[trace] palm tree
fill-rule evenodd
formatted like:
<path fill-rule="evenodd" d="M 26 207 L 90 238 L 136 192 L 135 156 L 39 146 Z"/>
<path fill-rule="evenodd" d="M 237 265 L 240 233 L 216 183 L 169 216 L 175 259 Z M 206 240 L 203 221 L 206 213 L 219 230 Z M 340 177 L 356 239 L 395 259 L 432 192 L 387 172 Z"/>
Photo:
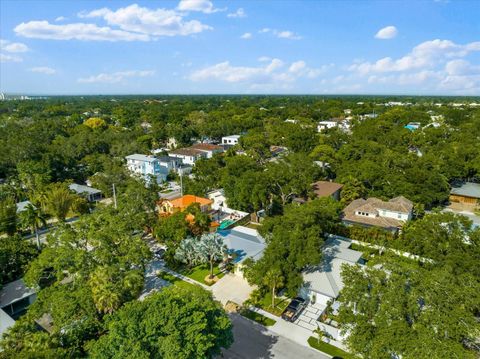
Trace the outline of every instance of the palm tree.
<path fill-rule="evenodd" d="M 89 282 L 92 292 L 93 300 L 97 309 L 101 313 L 113 313 L 113 311 L 120 307 L 122 300 L 121 295 L 118 290 L 118 287 L 114 284 L 116 283 L 115 276 L 111 268 L 105 267 L 100 267 L 91 275 Z"/>
<path fill-rule="evenodd" d="M 41 248 L 39 234 L 38 232 L 39 228 L 46 225 L 46 219 L 41 210 L 32 205 L 30 202 L 20 214 L 20 219 L 23 226 L 30 229 L 31 231 L 35 233 L 37 248 L 39 249 Z"/>
<path fill-rule="evenodd" d="M 72 207 L 76 198 L 65 185 L 61 183 L 58 183 L 51 186 L 50 187 L 43 197 L 43 203 L 45 210 L 59 221 L 61 222 L 65 221 L 65 219 L 69 211 Z"/>
<path fill-rule="evenodd" d="M 198 244 L 198 254 L 200 259 L 204 262 L 209 262 L 210 266 L 210 272 L 209 279 L 214 279 L 213 270 L 213 264 L 217 261 L 223 259 L 226 252 L 226 247 L 221 236 L 215 233 L 210 234 L 205 234 L 200 237 Z"/>
<path fill-rule="evenodd" d="M 266 273 L 263 279 L 264 284 L 268 286 L 271 289 L 272 293 L 272 303 L 271 305 L 273 309 L 275 306 L 275 297 L 276 289 L 284 285 L 284 277 L 282 276 L 282 272 L 277 268 L 272 268 Z"/>
<path fill-rule="evenodd" d="M 320 328 L 320 325 L 319 327 L 317 323 L 317 328 L 313 331 L 316 335 L 317 334 L 318 343 L 319 345 L 322 340 L 324 335 L 324 331 Z"/>

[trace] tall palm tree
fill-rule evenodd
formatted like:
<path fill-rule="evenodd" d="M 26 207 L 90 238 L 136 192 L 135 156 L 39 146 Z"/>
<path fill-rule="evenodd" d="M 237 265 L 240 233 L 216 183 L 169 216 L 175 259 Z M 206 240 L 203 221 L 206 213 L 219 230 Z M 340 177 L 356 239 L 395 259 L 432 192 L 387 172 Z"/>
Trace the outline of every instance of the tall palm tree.
<path fill-rule="evenodd" d="M 35 233 L 37 248 L 39 249 L 41 248 L 39 234 L 38 232 L 39 228 L 46 225 L 46 219 L 44 215 L 41 210 L 32 205 L 30 202 L 20 214 L 20 218 L 22 225 L 30 230 Z"/>
<path fill-rule="evenodd" d="M 272 268 L 266 273 L 263 279 L 264 284 L 270 288 L 272 292 L 272 303 L 271 305 L 273 309 L 275 306 L 275 299 L 276 289 L 282 287 L 284 283 L 284 277 L 282 276 L 282 272 L 277 268 Z"/>
<path fill-rule="evenodd" d="M 46 212 L 50 214 L 62 223 L 65 219 L 69 211 L 72 207 L 76 198 L 70 191 L 63 183 L 59 183 L 49 187 L 43 198 L 44 202 L 43 204 Z"/>
<path fill-rule="evenodd" d="M 92 292 L 93 299 L 98 312 L 103 313 L 113 313 L 122 303 L 121 293 L 119 293 L 118 286 L 116 286 L 115 274 L 113 268 L 103 267 L 99 267 L 91 276 L 89 282 Z"/>

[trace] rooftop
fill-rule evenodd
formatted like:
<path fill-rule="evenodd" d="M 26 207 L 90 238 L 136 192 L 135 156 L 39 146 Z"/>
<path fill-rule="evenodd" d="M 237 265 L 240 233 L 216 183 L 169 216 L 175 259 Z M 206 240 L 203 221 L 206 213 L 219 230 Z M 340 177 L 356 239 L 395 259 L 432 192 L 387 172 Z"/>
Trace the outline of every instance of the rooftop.
<path fill-rule="evenodd" d="M 133 160 L 147 162 L 153 162 L 157 160 L 155 156 L 149 155 L 137 154 L 133 154 L 125 157 L 128 160 Z"/>
<path fill-rule="evenodd" d="M 202 151 L 214 151 L 216 150 L 223 151 L 223 147 L 217 145 L 206 143 L 199 143 L 191 146 L 189 148 Z"/>
<path fill-rule="evenodd" d="M 335 183 L 336 182 L 323 181 L 319 181 L 312 184 L 312 186 L 313 190 L 317 197 L 327 197 L 332 195 L 343 187 L 343 184 Z"/>
<path fill-rule="evenodd" d="M 194 203 L 198 203 L 201 205 L 209 205 L 213 203 L 213 201 L 209 199 L 192 195 L 185 195 L 182 197 L 177 198 L 169 201 L 173 207 L 181 208 L 185 208 L 189 206 Z"/>
<path fill-rule="evenodd" d="M 191 148 L 181 148 L 171 151 L 170 150 L 170 154 L 175 154 L 185 156 L 195 156 L 202 155 L 203 153 L 202 151 L 197 149 Z"/>
<path fill-rule="evenodd" d="M 228 136 L 223 136 L 222 138 L 237 139 L 238 139 L 242 136 L 238 135 L 230 135 Z"/>
<path fill-rule="evenodd" d="M 101 191 L 95 188 L 84 185 L 73 183 L 69 185 L 69 189 L 79 194 L 85 193 L 90 194 L 96 194 L 101 193 Z"/>
<path fill-rule="evenodd" d="M 32 289 L 27 287 L 24 282 L 22 278 L 18 280 L 14 281 L 4 285 L 0 292 L 0 309 L 5 307 L 22 299 L 34 295 L 36 292 Z"/>
<path fill-rule="evenodd" d="M 225 244 L 231 253 L 235 253 L 237 257 L 234 262 L 239 263 L 249 257 L 257 260 L 261 257 L 266 246 L 265 241 L 255 229 L 242 226 L 238 226 L 228 230 L 218 231 L 218 235 L 222 236 Z"/>
<path fill-rule="evenodd" d="M 24 211 L 28 205 L 32 204 L 33 205 L 30 201 L 26 200 L 28 201 L 24 201 L 16 203 L 16 208 L 17 206 L 16 212 L 19 213 Z M 36 208 L 35 205 L 34 208 Z"/>
<path fill-rule="evenodd" d="M 480 184 L 471 182 L 466 182 L 460 185 L 452 186 L 451 193 L 451 194 L 468 197 L 476 198 L 480 199 Z"/>

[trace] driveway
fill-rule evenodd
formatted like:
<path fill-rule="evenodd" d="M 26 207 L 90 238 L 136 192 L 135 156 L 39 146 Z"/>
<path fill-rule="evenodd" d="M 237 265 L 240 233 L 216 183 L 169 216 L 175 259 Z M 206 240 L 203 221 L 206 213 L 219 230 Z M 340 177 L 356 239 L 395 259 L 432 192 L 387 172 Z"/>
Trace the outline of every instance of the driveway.
<path fill-rule="evenodd" d="M 275 335 L 264 327 L 237 314 L 230 314 L 230 318 L 233 324 L 233 332 L 235 341 L 228 350 L 223 350 L 221 358 L 244 359 L 270 358 L 281 359 L 290 359 L 294 358 L 309 359 L 329 359 L 330 357 L 321 353 L 316 350 L 298 344 L 284 337 Z"/>
<path fill-rule="evenodd" d="M 227 304 L 228 300 L 240 305 L 249 298 L 250 294 L 254 289 L 254 287 L 250 286 L 244 278 L 231 273 L 228 273 L 223 277 L 215 284 L 211 287 L 214 297 L 218 300 L 223 304 Z"/>

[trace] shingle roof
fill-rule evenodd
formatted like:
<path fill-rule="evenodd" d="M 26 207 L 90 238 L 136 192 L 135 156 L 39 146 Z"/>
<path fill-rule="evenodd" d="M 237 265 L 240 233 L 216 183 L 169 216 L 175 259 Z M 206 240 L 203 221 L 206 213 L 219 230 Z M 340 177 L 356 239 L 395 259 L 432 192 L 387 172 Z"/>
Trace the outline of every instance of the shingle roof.
<path fill-rule="evenodd" d="M 171 154 L 176 154 L 184 156 L 195 156 L 202 155 L 203 153 L 203 152 L 197 149 L 191 148 L 181 148 L 168 152 Z"/>
<path fill-rule="evenodd" d="M 313 190 L 317 197 L 327 197 L 332 195 L 343 187 L 343 184 L 335 183 L 336 182 L 322 181 L 318 181 L 312 184 L 312 186 Z"/>
<path fill-rule="evenodd" d="M 480 200 L 480 184 L 477 183 L 467 182 L 465 183 L 464 183 L 460 186 L 456 186 L 451 189 L 451 194 L 469 197 L 475 198 L 479 198 Z"/>
<path fill-rule="evenodd" d="M 215 151 L 215 150 L 219 151 L 223 151 L 223 147 L 217 145 L 205 143 L 200 143 L 190 146 L 189 148 L 202 151 Z"/>

